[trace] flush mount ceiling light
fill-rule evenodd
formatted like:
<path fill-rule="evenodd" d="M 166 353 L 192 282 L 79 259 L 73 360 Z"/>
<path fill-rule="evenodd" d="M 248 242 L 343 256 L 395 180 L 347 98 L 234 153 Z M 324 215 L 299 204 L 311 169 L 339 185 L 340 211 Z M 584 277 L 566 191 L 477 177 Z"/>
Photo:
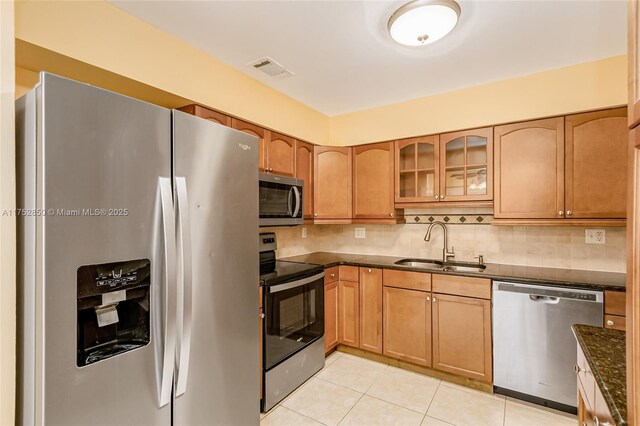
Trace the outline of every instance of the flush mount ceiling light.
<path fill-rule="evenodd" d="M 433 43 L 447 35 L 457 24 L 460 13 L 460 7 L 454 0 L 415 0 L 400 7 L 390 18 L 387 25 L 391 37 L 398 43 L 409 46 L 420 46 Z"/>

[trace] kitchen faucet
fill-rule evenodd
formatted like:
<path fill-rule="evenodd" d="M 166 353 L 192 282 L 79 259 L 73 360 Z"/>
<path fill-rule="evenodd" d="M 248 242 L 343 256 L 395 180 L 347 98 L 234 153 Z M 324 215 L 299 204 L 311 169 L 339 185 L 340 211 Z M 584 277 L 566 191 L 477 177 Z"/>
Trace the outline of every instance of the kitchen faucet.
<path fill-rule="evenodd" d="M 443 222 L 439 221 L 433 221 L 429 226 L 426 234 L 423 241 L 429 242 L 431 237 L 432 230 L 435 225 L 439 225 L 442 227 L 444 235 L 443 259 L 443 263 L 445 263 L 455 256 L 454 249 L 452 246 L 450 253 L 448 250 L 448 245 L 447 230 L 446 226 Z"/>

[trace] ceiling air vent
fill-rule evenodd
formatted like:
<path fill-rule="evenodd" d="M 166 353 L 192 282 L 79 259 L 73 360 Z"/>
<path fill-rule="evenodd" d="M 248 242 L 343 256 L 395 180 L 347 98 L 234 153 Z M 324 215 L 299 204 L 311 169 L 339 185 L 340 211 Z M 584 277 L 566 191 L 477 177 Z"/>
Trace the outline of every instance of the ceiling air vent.
<path fill-rule="evenodd" d="M 276 78 L 284 78 L 289 77 L 294 75 L 294 73 L 284 67 L 270 57 L 265 57 L 252 62 L 249 65 L 263 72 L 271 77 Z"/>

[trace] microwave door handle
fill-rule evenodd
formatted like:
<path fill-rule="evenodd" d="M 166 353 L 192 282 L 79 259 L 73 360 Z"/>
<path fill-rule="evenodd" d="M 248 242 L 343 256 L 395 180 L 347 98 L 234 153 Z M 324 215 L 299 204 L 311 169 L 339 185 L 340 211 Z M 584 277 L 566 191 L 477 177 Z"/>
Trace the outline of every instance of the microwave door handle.
<path fill-rule="evenodd" d="M 292 214 L 292 209 L 293 211 L 292 204 L 293 201 L 292 196 L 293 192 L 293 188 L 292 186 L 289 190 L 288 194 L 287 213 L 289 216 L 293 217 Z"/>
<path fill-rule="evenodd" d="M 292 217 L 297 217 L 300 209 L 301 199 L 300 192 L 297 186 L 293 186 L 292 188 L 296 199 L 295 204 L 296 202 L 295 207 Z"/>

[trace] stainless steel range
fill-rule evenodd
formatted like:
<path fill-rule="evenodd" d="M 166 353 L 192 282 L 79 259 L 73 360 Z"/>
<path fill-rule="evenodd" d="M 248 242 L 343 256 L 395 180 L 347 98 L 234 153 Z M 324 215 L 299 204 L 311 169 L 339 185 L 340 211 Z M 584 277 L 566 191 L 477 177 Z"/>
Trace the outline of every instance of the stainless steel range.
<path fill-rule="evenodd" d="M 274 233 L 261 233 L 260 238 L 260 276 L 263 287 L 264 326 L 263 333 L 263 411 L 269 410 L 324 366 L 324 271 L 322 266 L 302 263 L 279 261 L 275 260 L 276 238 Z"/>

